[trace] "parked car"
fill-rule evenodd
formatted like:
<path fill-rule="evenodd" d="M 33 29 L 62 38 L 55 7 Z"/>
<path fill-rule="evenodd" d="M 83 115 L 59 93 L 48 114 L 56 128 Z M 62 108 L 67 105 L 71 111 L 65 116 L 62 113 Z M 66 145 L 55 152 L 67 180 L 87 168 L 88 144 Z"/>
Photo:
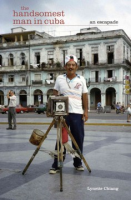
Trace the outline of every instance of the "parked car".
<path fill-rule="evenodd" d="M 46 113 L 46 104 L 41 104 L 36 108 L 36 112 L 39 114 L 44 113 Z"/>
<path fill-rule="evenodd" d="M 28 109 L 24 107 L 18 105 L 17 107 L 16 105 L 16 113 L 21 113 L 28 112 Z M 7 107 L 5 108 L 1 108 L 1 112 L 2 114 L 7 113 L 8 113 L 8 109 L 10 108 Z"/>
<path fill-rule="evenodd" d="M 36 107 L 32 105 L 30 105 L 26 107 L 28 111 L 26 112 L 35 112 L 36 111 Z"/>

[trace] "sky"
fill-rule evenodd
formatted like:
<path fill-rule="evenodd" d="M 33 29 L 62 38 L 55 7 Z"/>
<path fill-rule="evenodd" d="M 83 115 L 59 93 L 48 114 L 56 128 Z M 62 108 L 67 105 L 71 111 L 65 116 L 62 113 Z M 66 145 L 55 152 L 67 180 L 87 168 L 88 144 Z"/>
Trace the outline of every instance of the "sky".
<path fill-rule="evenodd" d="M 73 35 L 80 32 L 80 29 L 86 28 L 97 27 L 102 31 L 114 30 L 119 29 L 123 29 L 131 39 L 131 1 L 129 0 L 69 0 L 11 0 L 0 0 L 1 5 L 0 8 L 0 34 L 11 33 L 11 28 L 23 27 L 27 30 L 35 30 L 48 33 L 53 36 Z M 20 15 L 24 15 L 24 12 L 28 12 L 29 15 L 33 15 L 33 12 L 37 12 L 40 16 L 27 16 L 29 17 L 19 16 Z M 59 16 L 55 16 L 49 17 L 44 14 L 48 12 L 54 13 L 59 13 Z M 110 24 L 107 24 L 108 20 L 110 22 Z M 13 24 L 17 22 L 19 24 Z M 99 20 L 102 23 L 98 23 Z M 37 24 L 41 22 L 41 24 Z"/>

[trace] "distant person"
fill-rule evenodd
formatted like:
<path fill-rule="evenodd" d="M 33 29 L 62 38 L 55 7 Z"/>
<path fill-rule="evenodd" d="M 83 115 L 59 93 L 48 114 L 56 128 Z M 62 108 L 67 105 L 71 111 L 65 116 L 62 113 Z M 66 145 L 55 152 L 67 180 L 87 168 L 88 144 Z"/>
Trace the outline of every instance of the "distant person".
<path fill-rule="evenodd" d="M 121 108 L 121 113 L 123 113 L 124 115 L 125 111 L 125 107 L 123 103 L 121 107 L 120 110 Z"/>
<path fill-rule="evenodd" d="M 8 121 L 9 127 L 6 129 L 9 130 L 11 129 L 14 130 L 16 129 L 16 108 L 15 110 L 16 106 L 16 97 L 13 91 L 11 90 L 10 90 L 7 95 L 8 100 L 9 98 L 9 103 L 8 108 L 9 106 L 8 115 Z M 14 125 L 12 128 L 12 120 Z"/>
<path fill-rule="evenodd" d="M 130 122 L 131 112 L 131 102 L 129 105 L 128 103 L 127 110 L 127 122 Z"/>
<path fill-rule="evenodd" d="M 101 102 L 98 102 L 97 104 L 97 108 L 100 108 L 101 106 Z"/>

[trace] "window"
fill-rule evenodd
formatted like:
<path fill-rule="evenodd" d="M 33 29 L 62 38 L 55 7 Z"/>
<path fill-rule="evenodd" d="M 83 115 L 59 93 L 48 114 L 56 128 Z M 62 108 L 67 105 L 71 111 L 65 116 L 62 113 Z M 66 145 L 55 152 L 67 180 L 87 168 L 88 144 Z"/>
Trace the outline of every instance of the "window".
<path fill-rule="evenodd" d="M 76 56 L 78 60 L 78 65 L 81 66 L 82 66 L 82 49 L 76 49 Z"/>
<path fill-rule="evenodd" d="M 47 57 L 49 65 L 53 65 L 54 61 L 54 51 L 48 51 L 48 53 Z"/>
<path fill-rule="evenodd" d="M 35 74 L 34 76 L 34 80 L 37 81 L 41 80 L 41 74 Z"/>
<path fill-rule="evenodd" d="M 98 60 L 98 46 L 93 46 L 92 48 L 91 46 L 92 58 L 92 64 L 96 65 L 96 63 L 97 65 L 99 61 Z"/>
<path fill-rule="evenodd" d="M 14 58 L 13 54 L 9 54 L 8 63 L 9 66 L 13 66 L 14 64 Z"/>
<path fill-rule="evenodd" d="M 92 71 L 91 74 L 91 82 L 99 82 L 100 80 L 99 76 L 100 72 L 98 71 Z"/>
<path fill-rule="evenodd" d="M 1 74 L 0 77 L 0 82 L 3 82 L 3 78 Z"/>
<path fill-rule="evenodd" d="M 115 71 L 113 70 L 107 70 L 107 78 L 110 78 L 115 77 Z"/>
<path fill-rule="evenodd" d="M 2 56 L 0 54 L 0 66 L 2 66 Z"/>
<path fill-rule="evenodd" d="M 51 73 L 49 75 L 49 80 L 54 80 L 54 75 L 55 74 Z"/>
<path fill-rule="evenodd" d="M 8 82 L 11 82 L 9 83 L 14 82 L 14 75 L 9 75 L 8 78 Z"/>
<path fill-rule="evenodd" d="M 21 65 L 25 65 L 25 53 L 21 53 L 20 56 L 21 61 Z"/>
<path fill-rule="evenodd" d="M 113 64 L 114 62 L 114 45 L 109 45 L 111 46 L 107 46 L 107 63 L 109 64 Z"/>
<path fill-rule="evenodd" d="M 65 57 L 67 54 L 67 50 L 62 50 L 63 60 L 63 64 L 65 67 Z"/>
<path fill-rule="evenodd" d="M 22 75 L 20 76 L 21 82 L 25 82 L 26 80 L 26 76 L 24 75 Z"/>
<path fill-rule="evenodd" d="M 36 52 L 35 55 L 35 64 L 40 64 L 40 52 Z"/>

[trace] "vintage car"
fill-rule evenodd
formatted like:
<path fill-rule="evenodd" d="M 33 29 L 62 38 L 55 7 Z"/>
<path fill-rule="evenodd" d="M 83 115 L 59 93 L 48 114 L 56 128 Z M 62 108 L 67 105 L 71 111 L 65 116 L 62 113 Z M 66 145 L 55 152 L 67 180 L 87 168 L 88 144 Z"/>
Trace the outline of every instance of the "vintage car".
<path fill-rule="evenodd" d="M 21 113 L 28 112 L 28 109 L 26 107 L 18 106 L 20 105 L 16 106 L 16 113 Z M 5 108 L 1 108 L 1 113 L 3 114 L 8 113 L 8 109 L 10 108 L 7 107 Z"/>
<path fill-rule="evenodd" d="M 36 108 L 38 107 L 31 105 L 30 105 L 26 107 L 28 111 L 26 112 L 36 112 Z"/>
<path fill-rule="evenodd" d="M 36 108 L 36 112 L 39 114 L 44 113 L 42 114 L 46 113 L 46 104 L 41 104 Z"/>

